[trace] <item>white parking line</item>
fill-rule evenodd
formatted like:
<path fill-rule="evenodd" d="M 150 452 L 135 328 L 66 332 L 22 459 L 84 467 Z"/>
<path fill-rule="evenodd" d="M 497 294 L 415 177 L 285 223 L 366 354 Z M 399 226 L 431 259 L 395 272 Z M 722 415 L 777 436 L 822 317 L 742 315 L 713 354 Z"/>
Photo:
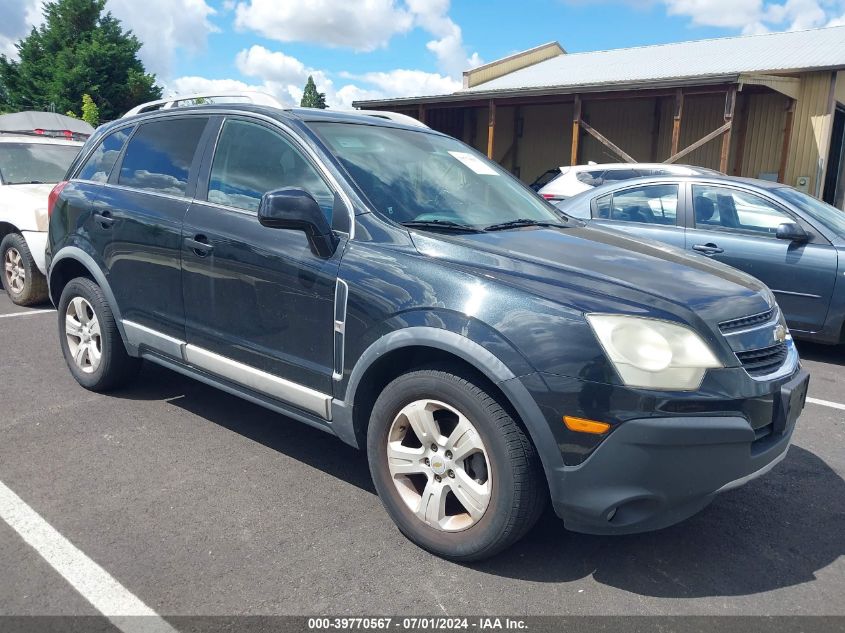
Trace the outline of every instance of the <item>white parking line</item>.
<path fill-rule="evenodd" d="M 29 311 L 0 315 L 0 319 L 5 318 L 9 318 L 34 315 L 52 313 L 56 311 L 52 309 L 43 309 L 41 310 L 29 310 Z"/>
<path fill-rule="evenodd" d="M 829 401 L 812 398 L 809 397 L 805 400 L 809 403 L 827 407 L 845 411 L 845 404 L 842 404 Z"/>
<path fill-rule="evenodd" d="M 0 481 L 0 517 L 11 527 L 75 589 L 118 628 L 126 633 L 176 633 L 175 629 L 123 586 L 102 568 L 58 532 L 9 488 Z"/>

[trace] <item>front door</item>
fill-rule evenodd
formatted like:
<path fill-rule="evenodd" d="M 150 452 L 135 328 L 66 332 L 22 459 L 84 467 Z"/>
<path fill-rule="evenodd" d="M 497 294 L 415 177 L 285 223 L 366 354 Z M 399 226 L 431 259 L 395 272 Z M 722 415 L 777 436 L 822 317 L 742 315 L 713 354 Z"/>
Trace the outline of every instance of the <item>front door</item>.
<path fill-rule="evenodd" d="M 207 182 L 201 186 L 184 222 L 182 251 L 184 295 L 189 362 L 228 379 L 326 417 L 319 394 L 331 394 L 334 353 L 334 295 L 343 242 L 331 257 L 321 257 L 312 251 L 304 232 L 263 227 L 256 214 L 263 193 L 290 186 L 310 191 L 331 221 L 335 195 L 316 167 L 291 138 L 270 124 L 232 117 L 224 122 L 213 156 Z"/>
<path fill-rule="evenodd" d="M 805 332 L 820 331 L 824 325 L 836 275 L 837 257 L 835 250 L 822 236 L 815 235 L 806 243 L 777 239 L 775 235 L 778 226 L 783 223 L 798 223 L 811 233 L 812 229 L 775 202 L 743 189 L 718 185 L 692 185 L 693 214 L 687 232 L 687 248 L 692 251 L 721 261 L 752 275 L 762 281 L 773 291 L 790 327 Z"/>

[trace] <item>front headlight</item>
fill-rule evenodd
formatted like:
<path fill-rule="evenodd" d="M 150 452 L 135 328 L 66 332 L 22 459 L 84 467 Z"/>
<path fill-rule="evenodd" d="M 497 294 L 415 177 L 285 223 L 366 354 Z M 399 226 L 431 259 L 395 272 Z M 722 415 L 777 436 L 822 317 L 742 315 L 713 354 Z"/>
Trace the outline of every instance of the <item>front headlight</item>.
<path fill-rule="evenodd" d="M 722 366 L 706 343 L 691 329 L 676 323 L 648 318 L 621 315 L 587 314 L 587 319 L 608 357 L 626 386 L 660 390 L 697 390 L 708 368 L 718 368 Z"/>

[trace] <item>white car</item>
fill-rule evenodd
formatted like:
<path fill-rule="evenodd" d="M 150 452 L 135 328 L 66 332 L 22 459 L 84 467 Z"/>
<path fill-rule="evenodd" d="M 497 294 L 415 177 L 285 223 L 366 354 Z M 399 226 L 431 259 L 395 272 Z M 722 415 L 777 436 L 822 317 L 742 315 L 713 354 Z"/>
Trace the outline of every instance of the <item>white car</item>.
<path fill-rule="evenodd" d="M 631 163 L 601 164 L 592 163 L 570 167 L 559 167 L 560 173 L 540 188 L 537 192 L 546 199 L 552 201 L 564 200 L 595 187 L 613 182 L 642 177 L 658 176 L 721 175 L 716 171 L 696 166 L 656 163 Z"/>
<path fill-rule="evenodd" d="M 0 260 L 2 264 L 2 283 L 11 300 L 18 305 L 30 305 L 46 301 L 47 295 L 45 257 L 48 223 L 48 197 L 55 184 L 61 181 L 83 144 L 79 141 L 34 134 L 0 132 Z"/>

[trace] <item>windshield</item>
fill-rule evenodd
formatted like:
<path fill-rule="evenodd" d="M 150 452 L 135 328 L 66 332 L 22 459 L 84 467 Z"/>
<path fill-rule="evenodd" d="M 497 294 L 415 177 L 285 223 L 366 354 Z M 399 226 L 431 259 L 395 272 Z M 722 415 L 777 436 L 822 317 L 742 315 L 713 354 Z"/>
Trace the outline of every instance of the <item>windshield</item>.
<path fill-rule="evenodd" d="M 776 193 L 781 197 L 790 202 L 799 209 L 830 230 L 842 236 L 845 236 L 845 212 L 795 189 L 786 187 L 777 189 Z"/>
<path fill-rule="evenodd" d="M 63 179 L 70 165 L 78 154 L 79 147 L 71 145 L 57 145 L 33 143 L 0 143 L 0 177 L 4 184 L 57 183 Z"/>
<path fill-rule="evenodd" d="M 498 166 L 454 139 L 426 132 L 355 124 L 321 122 L 310 124 L 324 140 L 378 212 L 399 223 L 434 222 L 445 228 L 448 223 L 479 229 L 498 224 L 519 220 L 552 223 L 560 223 L 562 218 L 543 201 Z"/>

